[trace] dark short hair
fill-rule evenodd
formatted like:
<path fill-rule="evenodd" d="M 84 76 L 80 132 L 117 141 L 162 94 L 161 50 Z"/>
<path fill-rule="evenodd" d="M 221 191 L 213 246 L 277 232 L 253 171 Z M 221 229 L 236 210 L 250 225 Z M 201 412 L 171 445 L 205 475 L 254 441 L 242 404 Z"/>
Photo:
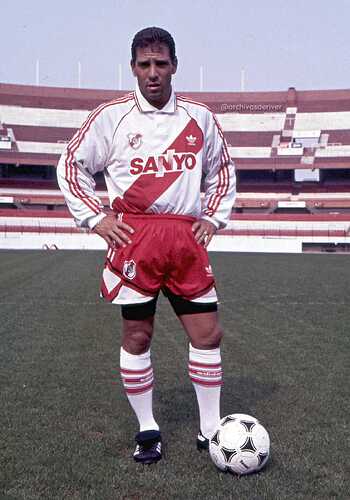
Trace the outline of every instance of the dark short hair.
<path fill-rule="evenodd" d="M 176 54 L 175 43 L 173 38 L 169 32 L 161 28 L 155 27 L 148 27 L 138 32 L 134 37 L 132 42 L 131 51 L 132 62 L 134 63 L 136 59 L 136 48 L 142 48 L 147 47 L 154 43 L 162 43 L 168 46 L 170 56 L 173 63 L 176 59 Z"/>

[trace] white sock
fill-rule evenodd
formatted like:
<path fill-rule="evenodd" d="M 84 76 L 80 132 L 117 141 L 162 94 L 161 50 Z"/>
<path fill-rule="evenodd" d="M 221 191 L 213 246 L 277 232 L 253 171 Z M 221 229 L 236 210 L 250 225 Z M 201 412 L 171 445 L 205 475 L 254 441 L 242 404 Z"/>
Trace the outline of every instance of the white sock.
<path fill-rule="evenodd" d="M 121 346 L 120 355 L 120 368 L 123 386 L 131 406 L 136 414 L 140 427 L 140 431 L 151 430 L 160 430 L 153 416 L 153 406 L 152 402 L 154 377 L 151 363 L 150 350 L 140 355 L 134 355 L 127 352 Z"/>
<path fill-rule="evenodd" d="M 200 429 L 203 435 L 207 438 L 211 438 L 218 426 L 220 419 L 220 397 L 222 381 L 222 374 L 220 348 L 208 350 L 195 349 L 190 343 L 189 348 L 189 374 L 194 386 L 198 402 L 200 419 Z"/>

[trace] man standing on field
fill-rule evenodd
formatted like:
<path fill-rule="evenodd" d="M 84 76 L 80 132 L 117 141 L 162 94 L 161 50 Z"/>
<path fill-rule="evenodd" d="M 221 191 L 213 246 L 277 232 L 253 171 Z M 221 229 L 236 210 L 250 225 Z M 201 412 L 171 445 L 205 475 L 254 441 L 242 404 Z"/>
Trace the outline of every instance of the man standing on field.
<path fill-rule="evenodd" d="M 139 422 L 134 458 L 137 462 L 150 463 L 158 461 L 162 456 L 161 435 L 152 407 L 153 377 L 150 350 L 157 299 L 160 289 L 167 296 L 189 338 L 189 374 L 194 386 L 199 407 L 200 422 L 197 449 L 206 449 L 220 419 L 220 394 L 222 379 L 220 348 L 222 333 L 218 320 L 215 283 L 206 248 L 218 228 L 225 226 L 230 216 L 235 194 L 235 173 L 222 132 L 216 118 L 206 106 L 175 94 L 171 85 L 172 75 L 178 70 L 174 40 L 166 30 L 153 27 L 138 32 L 133 39 L 131 50 L 131 69 L 137 81 L 136 90 L 123 97 L 101 105 L 93 111 L 70 142 L 58 165 L 58 181 L 71 211 L 79 226 L 89 227 L 107 242 L 108 250 L 100 291 L 106 300 L 122 306 L 122 345 L 120 353 L 120 371 L 126 394 Z M 100 199 L 96 196 L 93 175 L 100 171 L 104 173 L 113 214 L 105 215 Z M 203 175 L 205 195 L 202 203 L 199 191 Z"/>

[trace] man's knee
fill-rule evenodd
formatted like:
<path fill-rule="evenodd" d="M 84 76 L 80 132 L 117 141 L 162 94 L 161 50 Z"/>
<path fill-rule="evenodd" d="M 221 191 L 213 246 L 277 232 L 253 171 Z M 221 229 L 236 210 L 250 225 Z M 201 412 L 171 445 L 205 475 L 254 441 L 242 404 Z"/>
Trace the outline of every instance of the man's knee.
<path fill-rule="evenodd" d="M 123 319 L 123 332 L 122 345 L 125 350 L 130 353 L 136 355 L 141 354 L 145 352 L 149 349 L 153 333 L 153 317 L 143 320 L 127 320 Z"/>
<path fill-rule="evenodd" d="M 190 332 L 188 331 L 190 338 L 192 346 L 199 349 L 213 349 L 218 348 L 220 344 L 223 337 L 223 331 L 221 326 L 218 321 L 212 323 L 208 323 L 205 327 L 200 328 L 202 329 L 193 328 Z"/>
<path fill-rule="evenodd" d="M 219 347 L 223 336 L 223 331 L 220 325 L 218 324 L 211 329 L 210 329 L 202 335 L 196 338 L 196 345 L 193 345 L 193 342 L 191 342 L 194 347 L 201 349 L 213 349 Z"/>

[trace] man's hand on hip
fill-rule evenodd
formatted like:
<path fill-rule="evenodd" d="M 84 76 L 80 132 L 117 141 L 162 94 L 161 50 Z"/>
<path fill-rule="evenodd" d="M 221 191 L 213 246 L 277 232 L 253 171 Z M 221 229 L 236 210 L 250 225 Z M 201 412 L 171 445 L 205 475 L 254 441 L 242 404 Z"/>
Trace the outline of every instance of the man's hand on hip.
<path fill-rule="evenodd" d="M 192 230 L 194 234 L 195 239 L 197 243 L 202 244 L 206 249 L 209 244 L 211 240 L 217 229 L 214 224 L 204 219 L 197 220 L 192 226 Z"/>
<path fill-rule="evenodd" d="M 134 229 L 125 223 L 118 220 L 115 215 L 107 215 L 93 228 L 93 232 L 99 235 L 106 241 L 109 246 L 114 247 L 123 246 L 121 247 L 126 247 L 131 241 L 129 237 L 129 233 L 134 234 Z"/>

